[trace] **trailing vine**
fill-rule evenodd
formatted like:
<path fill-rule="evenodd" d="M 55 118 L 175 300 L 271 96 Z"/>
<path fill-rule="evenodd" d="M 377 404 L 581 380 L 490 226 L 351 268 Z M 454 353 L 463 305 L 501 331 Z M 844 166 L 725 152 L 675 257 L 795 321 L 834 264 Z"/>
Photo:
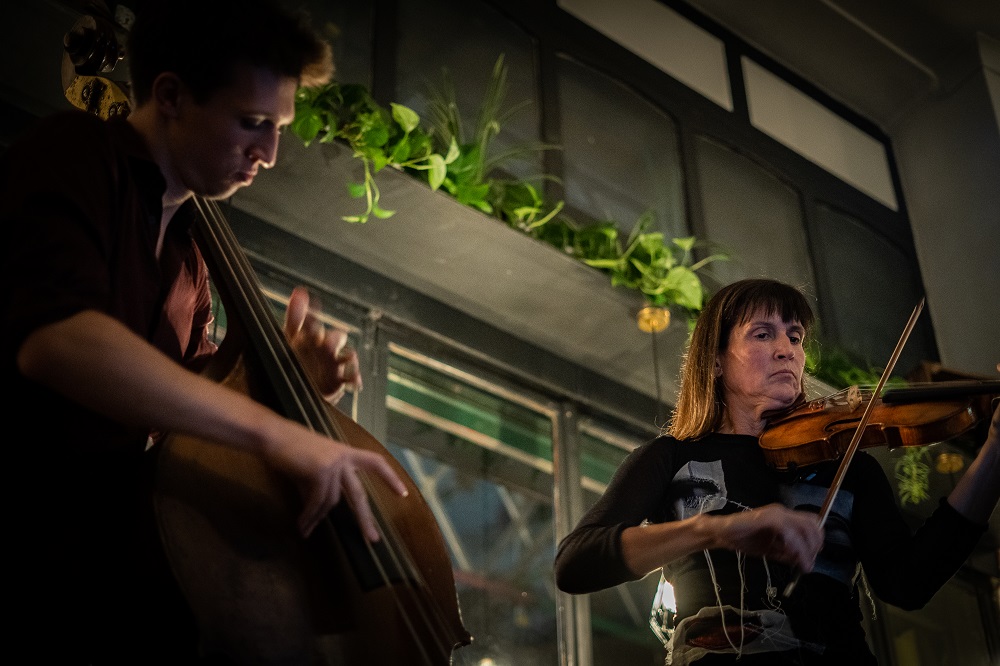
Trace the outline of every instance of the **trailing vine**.
<path fill-rule="evenodd" d="M 563 214 L 564 202 L 546 202 L 538 182 L 507 177 L 500 168 L 504 161 L 526 152 L 557 149 L 549 144 L 525 145 L 497 156 L 492 146 L 504 122 L 522 106 L 504 108 L 508 72 L 502 54 L 496 61 L 472 134 L 465 135 L 449 74 L 445 71 L 439 88 L 431 89 L 428 120 L 423 127 L 418 113 L 407 107 L 393 102 L 387 109 L 379 105 L 362 85 L 331 83 L 320 87 L 299 89 L 296 100 L 296 116 L 289 129 L 306 144 L 344 141 L 363 164 L 363 181 L 348 184 L 349 194 L 364 201 L 363 211 L 341 218 L 352 223 L 366 223 L 371 217 L 388 218 L 396 212 L 382 206 L 376 173 L 389 166 L 425 181 L 431 189 L 445 192 L 463 204 L 500 219 L 513 228 L 557 248 L 576 259 L 610 276 L 611 284 L 639 291 L 650 305 L 675 308 L 692 319 L 702 308 L 707 292 L 697 272 L 708 264 L 727 257 L 714 253 L 696 262 L 693 251 L 703 245 L 693 237 L 666 239 L 663 234 L 649 230 L 654 218 L 643 214 L 624 238 L 613 219 L 580 225 Z"/>
<path fill-rule="evenodd" d="M 705 258 L 695 261 L 695 249 L 705 244 L 692 237 L 666 239 L 662 233 L 649 230 L 653 222 L 652 214 L 643 214 L 625 236 L 614 219 L 579 225 L 563 214 L 564 202 L 546 202 L 537 183 L 505 176 L 500 167 L 504 161 L 529 151 L 553 150 L 558 147 L 542 144 L 523 146 L 498 156 L 492 149 L 503 123 L 522 106 L 504 108 L 508 72 L 502 54 L 496 61 L 472 134 L 465 134 L 450 77 L 443 71 L 440 87 L 431 89 L 426 125 L 414 110 L 395 102 L 383 108 L 362 85 L 333 83 L 315 88 L 300 88 L 296 98 L 296 116 L 289 129 L 306 144 L 344 141 L 363 164 L 363 181 L 347 184 L 351 196 L 364 200 L 364 210 L 341 218 L 350 223 L 365 223 L 372 217 L 387 219 L 396 212 L 382 206 L 376 174 L 388 166 L 422 180 L 433 190 L 442 190 L 459 202 L 494 217 L 608 275 L 612 285 L 639 291 L 649 305 L 678 309 L 692 324 L 703 305 L 708 292 L 697 273 L 711 262 L 728 259 L 724 254 L 707 252 Z M 831 347 L 822 350 L 813 337 L 808 347 L 806 371 L 836 388 L 877 383 L 880 372 L 859 367 L 844 351 Z M 926 447 L 907 447 L 894 467 L 901 504 L 915 504 L 928 499 L 929 453 Z M 906 385 L 904 380 L 893 378 L 889 384 Z"/>

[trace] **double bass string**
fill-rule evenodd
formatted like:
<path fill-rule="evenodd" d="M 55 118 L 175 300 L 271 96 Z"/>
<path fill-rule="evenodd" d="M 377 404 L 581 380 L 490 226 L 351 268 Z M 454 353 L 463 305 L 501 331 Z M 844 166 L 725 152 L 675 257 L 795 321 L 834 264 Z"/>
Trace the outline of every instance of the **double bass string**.
<path fill-rule="evenodd" d="M 216 202 L 196 198 L 195 203 L 204 223 L 201 230 L 208 241 L 206 251 L 211 251 L 213 260 L 226 268 L 225 274 L 232 277 L 228 292 L 234 305 L 252 326 L 246 326 L 245 333 L 253 338 L 257 349 L 268 351 L 275 362 L 265 366 L 272 384 L 285 386 L 288 390 L 277 392 L 288 414 L 298 414 L 305 426 L 343 442 L 348 441 L 337 423 L 331 419 L 318 391 L 305 374 L 278 325 L 246 256 L 239 245 Z M 402 582 L 428 632 L 433 635 L 436 649 L 445 657 L 450 656 L 451 644 L 443 635 L 445 625 L 441 609 L 425 601 L 426 595 L 418 593 L 417 584 L 427 589 L 423 575 L 407 552 L 395 528 L 385 519 L 367 478 L 361 477 L 362 481 L 372 501 L 372 509 L 384 537 L 383 541 L 391 562 L 384 562 L 374 546 L 365 540 L 365 546 L 378 571 L 382 583 L 390 589 L 401 617 L 414 637 L 420 636 L 398 593 L 399 586 L 392 583 L 390 570 L 405 572 Z M 428 662 L 432 661 L 425 645 L 416 641 Z"/>
<path fill-rule="evenodd" d="M 257 285 L 252 270 L 216 206 L 210 204 L 199 207 L 207 222 L 211 222 L 208 230 L 228 267 L 228 274 L 234 276 L 234 290 L 242 297 L 241 310 L 247 310 L 246 318 L 257 324 L 249 333 L 257 338 L 261 348 L 271 351 L 275 362 L 268 369 L 272 383 L 285 385 L 288 389 L 282 393 L 288 412 L 299 415 L 306 426 L 342 441 L 347 441 L 338 427 L 326 417 L 326 411 L 318 401 L 318 392 L 313 390 L 288 346 Z M 388 533 L 388 525 L 382 518 L 379 506 L 373 502 L 373 511 L 386 538 L 386 546 L 396 570 L 408 572 L 403 581 L 408 588 L 411 580 L 420 579 L 419 572 L 408 557 L 401 555 L 393 546 L 398 540 Z M 387 564 L 382 562 L 379 555 L 371 545 L 365 542 L 369 554 L 377 569 L 384 585 L 390 586 L 404 620 L 410 625 L 410 617 L 402 607 L 390 578 Z M 367 479 L 362 482 L 369 488 Z M 416 634 L 411 624 L 410 630 Z"/>

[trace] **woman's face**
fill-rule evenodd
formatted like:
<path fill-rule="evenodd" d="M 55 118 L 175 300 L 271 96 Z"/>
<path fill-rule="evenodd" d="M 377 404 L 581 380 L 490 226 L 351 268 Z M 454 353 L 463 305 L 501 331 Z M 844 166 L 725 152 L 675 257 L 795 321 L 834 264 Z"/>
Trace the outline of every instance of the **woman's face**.
<path fill-rule="evenodd" d="M 759 420 L 764 412 L 789 407 L 799 397 L 804 366 L 803 338 L 806 331 L 798 321 L 784 322 L 778 312 L 766 317 L 760 310 L 745 323 L 734 327 L 730 334 L 727 348 L 717 358 L 715 369 L 716 377 L 721 377 L 723 394 L 728 419 L 731 424 Z"/>

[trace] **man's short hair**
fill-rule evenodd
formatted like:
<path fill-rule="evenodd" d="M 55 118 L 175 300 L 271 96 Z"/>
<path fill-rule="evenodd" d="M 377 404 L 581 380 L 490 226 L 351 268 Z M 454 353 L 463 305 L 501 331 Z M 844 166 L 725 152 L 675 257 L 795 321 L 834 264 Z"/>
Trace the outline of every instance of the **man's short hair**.
<path fill-rule="evenodd" d="M 270 0 L 147 0 L 137 12 L 127 48 L 133 97 L 137 106 L 149 100 L 155 78 L 165 72 L 173 72 L 190 88 L 195 99 L 202 104 L 215 93 L 233 82 L 237 65 L 246 65 L 267 69 L 276 74 L 297 79 L 301 85 L 312 86 L 327 82 L 334 72 L 330 46 L 309 27 L 303 15 L 293 14 Z"/>

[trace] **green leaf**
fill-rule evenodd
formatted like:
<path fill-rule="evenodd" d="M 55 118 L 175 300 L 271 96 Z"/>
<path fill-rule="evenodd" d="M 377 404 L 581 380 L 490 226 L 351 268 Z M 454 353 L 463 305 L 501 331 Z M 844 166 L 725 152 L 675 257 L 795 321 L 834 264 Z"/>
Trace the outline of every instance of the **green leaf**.
<path fill-rule="evenodd" d="M 665 282 L 676 295 L 674 302 L 683 307 L 693 310 L 698 310 L 702 308 L 704 293 L 702 285 L 697 275 L 688 268 L 681 266 L 672 267 L 666 277 Z"/>
<path fill-rule="evenodd" d="M 377 218 L 384 219 L 388 218 L 395 214 L 395 211 L 383 209 L 378 206 L 373 206 L 371 211 Z"/>
<path fill-rule="evenodd" d="M 324 127 L 324 123 L 318 115 L 312 114 L 300 116 L 297 112 L 295 119 L 288 128 L 301 139 L 307 148 L 310 144 Z"/>
<path fill-rule="evenodd" d="M 438 154 L 432 154 L 427 158 L 430 167 L 428 175 L 428 181 L 432 190 L 437 190 L 443 182 L 447 174 L 447 168 L 445 160 Z"/>
<path fill-rule="evenodd" d="M 685 252 L 690 252 L 693 248 L 696 241 L 695 236 L 680 238 L 675 238 L 671 241 L 682 250 Z"/>
<path fill-rule="evenodd" d="M 424 158 L 434 153 L 433 146 L 433 142 L 430 136 L 418 129 L 408 135 L 410 147 L 410 159 L 417 158 Z"/>
<path fill-rule="evenodd" d="M 390 163 L 389 157 L 380 151 L 375 151 L 370 156 L 372 163 L 372 167 L 375 172 L 378 172 Z"/>
<path fill-rule="evenodd" d="M 348 183 L 348 189 L 350 196 L 354 198 L 358 198 L 365 197 L 368 190 L 364 184 L 356 183 Z"/>
<path fill-rule="evenodd" d="M 460 150 L 457 142 L 454 137 L 453 137 L 450 143 L 448 151 L 444 159 L 444 164 L 450 164 L 456 160 L 460 155 Z"/>
<path fill-rule="evenodd" d="M 395 103 L 390 103 L 392 115 L 393 119 L 400 125 L 407 134 L 414 130 L 419 124 L 419 118 L 418 114 L 408 107 Z"/>
<path fill-rule="evenodd" d="M 390 163 L 399 164 L 406 162 L 410 157 L 411 153 L 411 149 L 408 136 L 404 135 L 392 149 L 390 157 L 388 158 Z"/>
<path fill-rule="evenodd" d="M 367 221 L 367 216 L 357 215 L 351 216 L 342 216 L 341 219 L 347 222 L 354 223 L 363 223 Z"/>
<path fill-rule="evenodd" d="M 583 260 L 586 264 L 596 268 L 613 269 L 617 268 L 621 265 L 621 261 L 617 259 L 590 259 L 584 258 Z"/>
<path fill-rule="evenodd" d="M 490 188 L 488 183 L 482 184 L 475 184 L 463 183 L 458 186 L 456 197 L 461 203 L 474 206 L 485 212 L 488 207 L 491 213 L 493 208 L 486 202 L 486 198 L 489 193 Z M 485 209 L 482 205 L 483 203 L 487 204 Z"/>

